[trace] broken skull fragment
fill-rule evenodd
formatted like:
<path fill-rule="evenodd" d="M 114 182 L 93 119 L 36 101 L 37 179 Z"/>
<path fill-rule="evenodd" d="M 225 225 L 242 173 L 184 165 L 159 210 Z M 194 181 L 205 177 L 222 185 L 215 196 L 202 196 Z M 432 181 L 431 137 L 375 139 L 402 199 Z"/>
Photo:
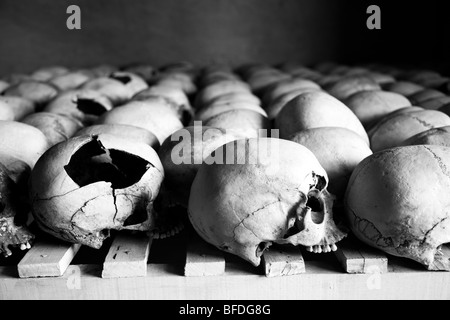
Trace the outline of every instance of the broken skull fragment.
<path fill-rule="evenodd" d="M 164 175 L 163 167 L 156 153 L 150 146 L 111 135 L 102 134 L 100 135 L 86 135 L 72 138 L 51 148 L 40 158 L 32 172 L 30 182 L 30 197 L 33 215 L 39 227 L 46 232 L 60 239 L 89 246 L 95 248 L 100 248 L 112 229 L 117 230 L 127 230 L 150 231 L 154 228 L 158 218 L 152 204 L 158 194 Z"/>
<path fill-rule="evenodd" d="M 6 256 L 10 256 L 12 252 L 9 247 L 12 246 L 19 246 L 22 250 L 31 247 L 30 243 L 34 237 L 25 226 L 19 225 L 17 220 L 26 220 L 26 217 L 21 217 L 21 213 L 26 212 L 22 206 L 23 204 L 20 197 L 20 192 L 17 185 L 11 177 L 8 169 L 0 163 L 0 253 Z"/>

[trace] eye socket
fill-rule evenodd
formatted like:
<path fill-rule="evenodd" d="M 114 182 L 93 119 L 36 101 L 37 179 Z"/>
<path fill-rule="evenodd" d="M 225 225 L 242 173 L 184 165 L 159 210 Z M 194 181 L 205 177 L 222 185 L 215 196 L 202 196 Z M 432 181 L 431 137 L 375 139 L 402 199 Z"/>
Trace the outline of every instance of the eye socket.
<path fill-rule="evenodd" d="M 261 242 L 258 246 L 256 251 L 256 255 L 257 257 L 261 257 L 266 249 L 271 245 L 271 242 L 263 242 L 265 241 Z"/>
<path fill-rule="evenodd" d="M 2 202 L 0 202 L 0 213 L 1 213 L 5 210 L 6 206 L 7 205 Z"/>

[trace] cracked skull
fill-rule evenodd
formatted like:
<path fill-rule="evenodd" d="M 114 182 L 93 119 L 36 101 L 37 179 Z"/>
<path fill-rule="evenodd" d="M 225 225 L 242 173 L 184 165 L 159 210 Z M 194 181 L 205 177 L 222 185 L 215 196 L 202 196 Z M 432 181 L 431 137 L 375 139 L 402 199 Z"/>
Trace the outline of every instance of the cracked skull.
<path fill-rule="evenodd" d="M 326 189 L 328 182 L 327 174 L 311 151 L 296 143 L 285 140 L 269 138 L 260 139 L 247 139 L 230 142 L 216 149 L 201 166 L 194 180 L 191 190 L 188 209 L 190 221 L 197 232 L 204 240 L 223 250 L 239 256 L 256 266 L 260 264 L 260 258 L 264 250 L 273 243 L 282 244 L 301 245 L 307 247 L 308 251 L 321 252 L 336 250 L 336 243 L 346 236 L 334 223 L 332 209 L 334 198 Z"/>
<path fill-rule="evenodd" d="M 102 134 L 93 136 L 85 135 L 70 139 L 51 148 L 40 158 L 32 172 L 30 180 L 30 196 L 33 215 L 39 227 L 44 231 L 64 240 L 89 246 L 95 248 L 100 248 L 104 239 L 108 237 L 111 229 L 118 230 L 122 229 L 144 231 L 151 231 L 155 224 L 156 214 L 153 209 L 153 203 L 159 191 L 164 175 L 162 165 L 156 153 L 150 146 L 111 135 Z"/>
<path fill-rule="evenodd" d="M 393 255 L 412 259 L 424 265 L 430 270 L 450 270 L 450 261 L 441 252 L 442 245 L 450 242 L 450 199 L 447 195 L 450 191 L 450 148 L 446 147 L 429 145 L 421 145 L 394 148 L 381 151 L 370 156 L 361 162 L 354 171 L 349 182 L 345 198 L 345 211 L 349 225 L 356 237 L 367 244 Z"/>

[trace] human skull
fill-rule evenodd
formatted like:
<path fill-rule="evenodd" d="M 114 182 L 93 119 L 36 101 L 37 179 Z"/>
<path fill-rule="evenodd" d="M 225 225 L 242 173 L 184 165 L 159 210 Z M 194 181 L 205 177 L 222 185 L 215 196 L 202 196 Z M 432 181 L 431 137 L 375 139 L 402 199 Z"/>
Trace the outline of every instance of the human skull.
<path fill-rule="evenodd" d="M 111 101 L 103 94 L 97 91 L 84 89 L 82 90 L 77 89 L 73 90 L 64 91 L 52 100 L 43 110 L 46 112 L 61 114 L 71 117 L 80 121 L 85 125 L 90 125 L 102 115 L 113 108 Z"/>
<path fill-rule="evenodd" d="M 450 199 L 447 195 L 450 191 L 450 174 L 448 170 L 450 166 L 450 148 L 446 147 L 430 145 L 420 145 L 393 148 L 375 153 L 361 162 L 352 174 L 345 196 L 345 211 L 349 226 L 357 238 L 369 245 L 393 255 L 412 259 L 424 265 L 430 270 L 450 270 L 450 261 L 440 254 L 440 247 L 444 244 L 450 242 L 450 213 L 448 209 L 450 205 Z"/>
<path fill-rule="evenodd" d="M 196 96 L 194 104 L 196 108 L 201 108 L 209 103 L 213 100 L 220 96 L 225 94 L 242 92 L 246 93 L 250 93 L 251 89 L 247 83 L 241 80 L 223 80 L 209 85 L 201 89 Z"/>
<path fill-rule="evenodd" d="M 364 91 L 381 90 L 381 88 L 374 80 L 367 76 L 361 75 L 355 75 L 351 76 L 346 76 L 333 83 L 324 86 L 324 89 L 328 92 L 333 96 L 340 100 L 344 100 L 357 92 Z"/>
<path fill-rule="evenodd" d="M 375 152 L 386 149 L 399 146 L 405 140 L 415 135 L 433 128 L 436 128 L 450 125 L 450 117 L 442 112 L 434 110 L 409 111 L 411 107 L 408 107 L 397 110 L 381 119 L 378 123 L 369 130 L 368 133 L 370 140 L 371 149 Z"/>
<path fill-rule="evenodd" d="M 302 130 L 320 127 L 341 127 L 352 130 L 360 135 L 369 145 L 369 139 L 365 129 L 355 114 L 343 103 L 329 94 L 321 91 L 314 91 L 301 94 L 288 102 L 281 110 L 275 119 L 275 127 L 280 130 L 279 134 L 281 138 L 285 138 L 297 132 Z"/>
<path fill-rule="evenodd" d="M 1 103 L 3 108 L 3 104 L 5 104 L 10 107 L 14 114 L 14 116 L 13 120 L 18 121 L 22 121 L 22 119 L 26 116 L 35 112 L 35 104 L 31 101 L 25 98 L 14 96 L 0 96 L 0 102 Z"/>
<path fill-rule="evenodd" d="M 79 130 L 83 127 L 82 123 L 76 119 L 63 114 L 59 114 L 50 112 L 37 112 L 29 115 L 22 119 L 21 122 L 32 126 L 40 130 L 46 137 L 51 147 L 52 146 L 60 142 L 65 141 L 71 137 Z"/>
<path fill-rule="evenodd" d="M 260 258 L 264 250 L 273 243 L 306 246 L 308 251 L 325 252 L 336 250 L 336 243 L 346 236 L 333 222 L 332 206 L 335 197 L 327 192 L 328 176 L 316 158 L 307 148 L 291 141 L 269 138 L 259 139 L 243 139 L 227 143 L 217 149 L 207 158 L 198 171 L 191 188 L 188 210 L 190 220 L 197 233 L 206 241 L 220 249 L 237 255 L 256 266 L 260 264 Z"/>
<path fill-rule="evenodd" d="M 50 83 L 32 80 L 25 80 L 7 88 L 1 95 L 8 96 L 17 96 L 25 98 L 35 103 L 38 108 L 42 107 L 55 97 L 57 96 L 59 90 L 55 86 Z"/>
<path fill-rule="evenodd" d="M 177 112 L 181 121 L 185 124 L 189 123 L 193 116 L 194 112 L 192 108 L 188 97 L 185 92 L 178 88 L 169 86 L 157 85 L 156 86 L 152 86 L 140 92 L 133 96 L 132 100 L 137 101 L 144 101 L 149 99 L 160 98 L 167 99 L 169 104 L 173 105 Z"/>
<path fill-rule="evenodd" d="M 373 90 L 369 91 L 360 91 L 352 95 L 342 102 L 353 111 L 366 129 L 374 125 L 384 117 L 390 113 L 402 108 L 411 106 L 410 101 L 404 96 L 396 93 L 385 91 L 378 91 Z"/>
<path fill-rule="evenodd" d="M 404 81 L 398 81 L 390 83 L 389 83 L 383 86 L 383 89 L 387 91 L 393 92 L 406 96 L 412 95 L 424 89 L 424 87 L 415 83 Z"/>
<path fill-rule="evenodd" d="M 19 189 L 15 182 L 11 179 L 9 171 L 3 164 L 0 164 L 0 253 L 7 257 L 13 254 L 9 247 L 10 246 L 19 246 L 22 250 L 31 247 L 30 242 L 33 240 L 34 236 L 25 226 L 17 224 L 18 220 L 26 220 L 25 209 L 21 200 Z"/>
<path fill-rule="evenodd" d="M 145 100 L 141 101 L 132 101 L 126 104 L 111 110 L 101 116 L 96 122 L 96 124 L 120 124 L 136 126 L 147 130 L 154 134 L 158 139 L 159 143 L 162 144 L 166 138 L 179 129 L 183 128 L 183 124 L 180 119 L 179 109 L 168 100 L 161 97 L 149 97 Z"/>
<path fill-rule="evenodd" d="M 94 77 L 93 73 L 88 70 L 77 70 L 68 73 L 53 77 L 48 82 L 52 84 L 58 88 L 58 89 L 63 91 L 75 89 L 79 87 Z"/>
<path fill-rule="evenodd" d="M 247 109 L 235 109 L 217 114 L 204 122 L 204 125 L 223 129 L 237 137 L 246 138 L 256 138 L 266 134 L 270 126 L 270 122 L 268 118 L 259 112 Z"/>
<path fill-rule="evenodd" d="M 157 217 L 153 207 L 153 202 L 157 195 L 164 176 L 163 168 L 157 154 L 150 146 L 114 136 L 105 134 L 97 136 L 82 136 L 73 138 L 54 146 L 40 158 L 31 174 L 30 183 L 30 198 L 33 216 L 39 227 L 50 234 L 64 240 L 89 246 L 95 248 L 100 248 L 104 239 L 108 237 L 111 229 L 149 231 L 155 226 Z"/>
<path fill-rule="evenodd" d="M 56 65 L 52 65 L 54 66 L 45 66 L 38 69 L 33 72 L 30 76 L 33 79 L 39 81 L 47 81 L 54 77 L 66 74 L 70 71 L 66 68 L 67 67 Z"/>
<path fill-rule="evenodd" d="M 421 145 L 437 145 L 441 146 L 450 147 L 450 126 L 445 126 L 443 127 L 433 128 L 415 135 L 406 140 L 402 142 L 400 146 Z"/>

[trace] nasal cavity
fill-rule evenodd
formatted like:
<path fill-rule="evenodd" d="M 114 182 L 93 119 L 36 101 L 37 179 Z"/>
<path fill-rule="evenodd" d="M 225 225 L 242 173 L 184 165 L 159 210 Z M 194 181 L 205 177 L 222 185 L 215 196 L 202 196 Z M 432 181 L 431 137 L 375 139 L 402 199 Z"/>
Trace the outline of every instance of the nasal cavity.
<path fill-rule="evenodd" d="M 320 194 L 315 193 L 317 192 L 313 192 L 309 194 L 308 193 L 308 198 L 306 206 L 310 208 L 311 210 L 311 217 L 313 222 L 317 224 L 319 224 L 323 222 L 324 218 L 324 210 L 322 202 L 320 198 Z"/>

